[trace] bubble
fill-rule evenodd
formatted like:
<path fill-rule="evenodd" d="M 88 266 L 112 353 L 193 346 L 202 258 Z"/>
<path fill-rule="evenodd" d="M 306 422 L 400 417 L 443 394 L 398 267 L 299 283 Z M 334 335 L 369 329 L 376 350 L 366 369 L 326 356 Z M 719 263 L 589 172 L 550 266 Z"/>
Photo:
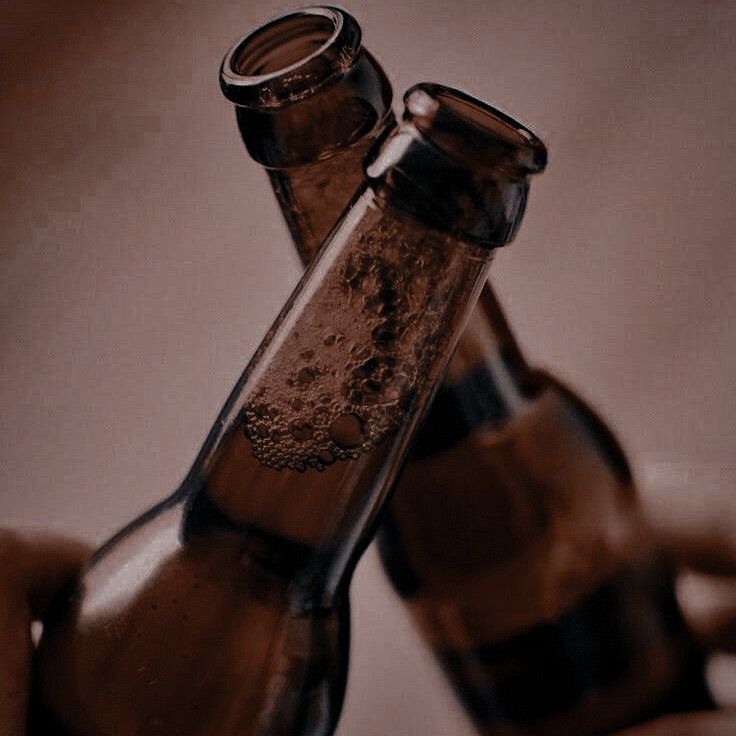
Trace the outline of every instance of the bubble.
<path fill-rule="evenodd" d="M 337 417 L 329 426 L 328 431 L 330 438 L 339 446 L 343 448 L 349 449 L 357 447 L 362 444 L 364 439 L 363 430 L 363 423 L 359 417 L 352 413 L 348 413 Z"/>
<path fill-rule="evenodd" d="M 316 376 L 316 371 L 309 367 L 304 367 L 299 371 L 297 375 L 297 382 L 303 386 L 307 385 L 311 383 L 315 380 Z"/>
<path fill-rule="evenodd" d="M 300 422 L 293 422 L 290 427 L 290 433 L 294 439 L 300 442 L 308 440 L 312 438 L 314 434 L 314 428 L 312 424 L 308 422 L 298 423 Z"/>
<path fill-rule="evenodd" d="M 362 382 L 361 386 L 365 394 L 371 395 L 378 394 L 381 390 L 381 383 L 372 379 L 368 379 Z"/>
<path fill-rule="evenodd" d="M 324 465 L 328 465 L 333 463 L 336 459 L 335 455 L 331 451 L 327 450 L 323 450 L 318 455 L 319 459 Z"/>
<path fill-rule="evenodd" d="M 360 367 L 359 365 L 358 371 L 367 376 L 369 376 L 377 370 L 380 365 L 380 361 L 374 356 L 365 361 Z"/>
<path fill-rule="evenodd" d="M 268 467 L 321 470 L 332 463 L 360 457 L 403 422 L 429 373 L 426 369 L 436 354 L 438 338 L 444 332 L 438 318 L 447 295 L 448 271 L 443 237 L 436 233 L 417 238 L 416 225 L 389 219 L 377 208 L 373 219 L 356 234 L 350 248 L 334 262 L 334 278 L 328 274 L 317 292 L 321 302 L 313 309 L 296 316 L 295 329 L 285 337 L 276 361 L 259 377 L 259 388 L 244 413 L 245 429 L 255 456 Z"/>
<path fill-rule="evenodd" d="M 386 350 L 390 348 L 397 339 L 398 335 L 398 325 L 397 320 L 387 320 L 374 329 L 371 333 L 374 345 L 379 349 Z"/>

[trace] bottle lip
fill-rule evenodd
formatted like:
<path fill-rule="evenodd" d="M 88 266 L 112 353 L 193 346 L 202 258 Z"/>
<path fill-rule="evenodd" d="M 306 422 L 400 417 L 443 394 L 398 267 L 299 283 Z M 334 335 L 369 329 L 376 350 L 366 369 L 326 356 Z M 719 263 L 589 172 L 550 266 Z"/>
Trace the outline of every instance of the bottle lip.
<path fill-rule="evenodd" d="M 423 137 L 445 153 L 476 166 L 502 167 L 515 170 L 522 175 L 538 173 L 544 170 L 547 162 L 547 150 L 542 141 L 529 129 L 514 118 L 492 106 L 460 90 L 436 83 L 422 82 L 409 88 L 403 97 L 405 105 L 404 119 L 415 127 Z"/>
<path fill-rule="evenodd" d="M 362 35 L 360 27 L 355 18 L 342 9 L 331 6 L 309 6 L 277 17 L 260 26 L 236 43 L 224 56 L 219 75 L 221 89 L 226 97 L 236 105 L 259 109 L 280 107 L 313 94 L 336 77 L 343 75 L 353 64 L 361 48 Z M 268 70 L 269 56 L 286 55 L 287 63 Z M 286 50 L 289 42 L 301 42 L 295 60 L 290 60 Z M 308 49 L 316 44 L 320 44 L 313 51 Z"/>

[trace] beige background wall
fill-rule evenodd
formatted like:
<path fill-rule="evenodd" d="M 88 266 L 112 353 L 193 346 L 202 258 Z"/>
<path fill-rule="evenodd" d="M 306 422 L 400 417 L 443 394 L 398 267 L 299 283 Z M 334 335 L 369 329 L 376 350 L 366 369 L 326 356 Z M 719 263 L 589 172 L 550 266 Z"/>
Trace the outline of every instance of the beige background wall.
<path fill-rule="evenodd" d="M 51 0 L 30 0 L 0 7 L 0 406 L 0 518 L 2 522 L 44 524 L 98 541 L 176 485 L 235 379 L 300 274 L 265 178 L 241 148 L 231 108 L 217 89 L 217 65 L 228 46 L 253 26 L 293 7 L 287 2 Z M 526 223 L 516 243 L 497 257 L 492 276 L 528 353 L 571 382 L 605 412 L 644 474 L 653 456 L 719 464 L 731 456 L 734 444 L 736 344 L 735 155 L 731 120 L 736 111 L 736 2 L 490 2 L 353 2 L 349 7 L 363 24 L 366 43 L 391 73 L 398 93 L 422 78 L 457 85 L 498 104 L 530 124 L 550 145 L 550 169 L 535 181 Z M 340 736 L 466 734 L 469 729 L 385 584 L 372 550 L 359 568 L 354 590 L 355 638 L 350 688 Z M 691 485 L 680 492 L 704 499 L 710 489 Z"/>

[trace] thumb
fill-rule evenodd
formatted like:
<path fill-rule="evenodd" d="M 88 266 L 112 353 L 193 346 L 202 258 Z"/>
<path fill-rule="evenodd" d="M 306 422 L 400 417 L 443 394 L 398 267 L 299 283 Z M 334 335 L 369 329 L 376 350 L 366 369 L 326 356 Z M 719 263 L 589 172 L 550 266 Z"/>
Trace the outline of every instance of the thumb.
<path fill-rule="evenodd" d="M 32 657 L 31 622 L 41 617 L 52 598 L 74 575 L 88 557 L 90 552 L 83 544 L 54 535 L 23 531 L 0 530 L 0 569 L 5 575 L 0 580 L 0 650 L 2 657 L 0 664 L 0 736 L 16 736 L 23 733 L 26 721 Z"/>
<path fill-rule="evenodd" d="M 638 468 L 639 486 L 643 506 L 659 542 L 682 563 L 698 571 L 715 575 L 736 575 L 736 501 L 733 492 L 736 487 L 736 464 L 725 462 L 709 462 L 648 458 Z"/>

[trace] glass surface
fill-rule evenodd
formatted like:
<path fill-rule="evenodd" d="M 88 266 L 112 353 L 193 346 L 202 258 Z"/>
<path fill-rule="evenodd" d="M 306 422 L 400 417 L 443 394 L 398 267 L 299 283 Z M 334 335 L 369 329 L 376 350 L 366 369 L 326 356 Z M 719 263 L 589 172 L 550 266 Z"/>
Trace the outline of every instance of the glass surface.
<path fill-rule="evenodd" d="M 173 496 L 139 518 L 100 549 L 78 582 L 47 620 L 41 642 L 35 732 L 62 726 L 75 736 L 149 736 L 153 734 L 241 734 L 284 736 L 331 734 L 342 704 L 348 651 L 347 591 L 353 568 L 369 540 L 378 513 L 395 478 L 416 427 L 480 292 L 495 243 L 458 239 L 452 218 L 441 230 L 416 217 L 409 188 L 423 173 L 409 147 L 388 150 L 374 153 L 383 165 L 365 184 L 284 307 L 234 389 L 182 486 Z M 441 167 L 461 174 L 466 164 L 442 158 Z M 399 169 L 410 178 L 398 183 L 392 173 Z M 511 179 L 522 190 L 526 180 L 513 174 Z M 424 197 L 424 189 L 415 186 L 414 199 Z M 490 216 L 480 207 L 477 219 Z"/>
<path fill-rule="evenodd" d="M 379 537 L 384 564 L 425 639 L 430 643 L 459 697 L 482 734 L 602 734 L 646 720 L 659 713 L 713 707 L 713 701 L 704 680 L 703 653 L 688 630 L 675 595 L 673 561 L 647 524 L 625 459 L 615 439 L 599 419 L 579 398 L 548 374 L 531 371 L 520 380 L 498 363 L 473 364 L 442 387 L 397 487 Z"/>
<path fill-rule="evenodd" d="M 703 677 L 702 656 L 687 632 L 675 597 L 671 565 L 657 549 L 644 523 L 627 461 L 614 437 L 595 413 L 556 379 L 528 368 L 491 288 L 487 286 L 450 363 L 445 382 L 429 411 L 379 533 L 384 564 L 465 707 L 484 733 L 593 734 L 640 721 L 654 712 L 712 705 Z M 526 187 L 505 188 L 515 176 L 544 168 L 547 152 L 531 133 L 499 110 L 489 114 L 471 98 L 434 84 L 422 84 L 407 92 L 404 117 L 411 131 L 395 128 L 386 138 L 383 155 L 399 149 L 421 174 L 418 181 L 402 170 L 392 177 L 394 197 L 401 202 L 403 185 L 420 184 L 426 196 L 405 206 L 421 217 L 504 242 L 514 237 L 524 209 Z M 302 259 L 308 263 L 337 213 L 349 202 L 369 136 L 356 143 L 346 135 L 340 144 L 319 152 L 308 165 L 270 169 L 271 182 Z M 308 102 L 283 109 L 300 124 L 278 139 L 257 126 L 240 126 L 250 152 L 275 141 L 285 158 L 304 156 L 313 120 L 338 119 L 350 106 L 315 90 Z M 436 150 L 470 165 L 474 174 L 457 176 L 451 167 L 444 168 Z M 369 175 L 380 173 L 384 161 L 372 155 L 366 162 Z M 506 216 L 513 197 L 522 200 L 515 217 Z M 428 148 L 414 145 L 411 130 L 419 131 Z M 452 196 L 439 196 L 451 182 Z"/>

